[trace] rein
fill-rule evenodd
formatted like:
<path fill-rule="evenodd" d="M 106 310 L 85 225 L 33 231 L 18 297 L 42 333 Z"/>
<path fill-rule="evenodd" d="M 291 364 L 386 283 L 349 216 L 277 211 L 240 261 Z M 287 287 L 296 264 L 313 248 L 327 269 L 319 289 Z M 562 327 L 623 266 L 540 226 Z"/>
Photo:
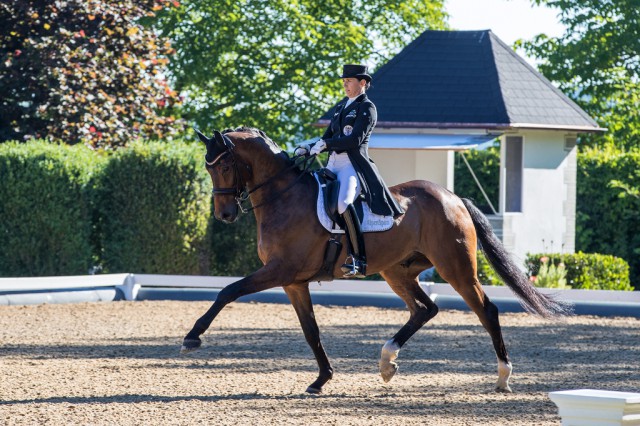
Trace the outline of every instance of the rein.
<path fill-rule="evenodd" d="M 303 176 L 309 171 L 314 156 L 307 156 L 302 163 L 297 162 L 298 158 L 305 157 L 304 155 L 293 157 L 294 163 L 290 166 L 286 167 L 276 174 L 249 190 L 246 189 L 246 183 L 243 183 L 236 159 L 231 150 L 222 153 L 211 162 L 205 160 L 206 165 L 210 167 L 215 167 L 217 162 L 228 154 L 232 156 L 232 164 L 234 172 L 234 187 L 224 188 L 214 188 L 211 193 L 215 196 L 216 194 L 225 195 L 233 195 L 239 208 L 242 213 L 247 213 L 274 201 L 298 183 Z M 250 195 L 272 182 L 288 171 L 298 168 L 300 164 L 305 164 L 301 173 L 286 187 L 278 192 L 267 200 L 257 205 L 245 208 L 242 204 L 249 200 Z M 249 167 L 243 164 L 245 167 Z"/>

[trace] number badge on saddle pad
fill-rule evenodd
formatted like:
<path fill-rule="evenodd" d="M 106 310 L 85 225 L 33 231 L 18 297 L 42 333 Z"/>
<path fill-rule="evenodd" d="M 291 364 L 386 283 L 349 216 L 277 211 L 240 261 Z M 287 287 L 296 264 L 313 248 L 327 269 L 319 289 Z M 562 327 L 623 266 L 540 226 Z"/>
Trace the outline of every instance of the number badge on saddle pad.
<path fill-rule="evenodd" d="M 346 136 L 350 136 L 352 134 L 353 130 L 353 126 L 347 125 L 343 127 L 343 134 Z"/>

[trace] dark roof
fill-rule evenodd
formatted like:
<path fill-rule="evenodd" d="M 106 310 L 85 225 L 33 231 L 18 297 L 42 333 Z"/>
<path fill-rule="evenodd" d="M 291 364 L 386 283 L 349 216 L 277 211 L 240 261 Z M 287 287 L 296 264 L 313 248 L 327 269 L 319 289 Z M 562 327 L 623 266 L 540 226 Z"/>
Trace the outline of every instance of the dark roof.
<path fill-rule="evenodd" d="M 368 96 L 376 105 L 378 112 L 378 127 L 451 128 L 485 128 L 490 129 L 523 128 L 564 129 L 582 131 L 603 131 L 593 119 L 489 30 L 479 31 L 426 31 L 376 72 Z M 319 124 L 327 124 L 330 117 L 330 111 L 320 119 Z"/>

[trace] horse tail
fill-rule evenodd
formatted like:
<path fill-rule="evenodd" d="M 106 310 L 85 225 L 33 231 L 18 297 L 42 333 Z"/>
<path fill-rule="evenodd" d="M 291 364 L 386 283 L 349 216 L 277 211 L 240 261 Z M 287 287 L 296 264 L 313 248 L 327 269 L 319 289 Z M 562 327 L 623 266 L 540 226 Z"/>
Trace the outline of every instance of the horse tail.
<path fill-rule="evenodd" d="M 572 309 L 570 304 L 556 300 L 552 297 L 537 290 L 531 283 L 528 278 L 517 266 L 506 251 L 500 240 L 496 237 L 489 221 L 486 217 L 469 199 L 461 198 L 470 215 L 477 233 L 480 245 L 487 259 L 494 270 L 520 300 L 522 306 L 529 312 L 548 318 L 560 315 L 566 315 L 571 313 Z"/>

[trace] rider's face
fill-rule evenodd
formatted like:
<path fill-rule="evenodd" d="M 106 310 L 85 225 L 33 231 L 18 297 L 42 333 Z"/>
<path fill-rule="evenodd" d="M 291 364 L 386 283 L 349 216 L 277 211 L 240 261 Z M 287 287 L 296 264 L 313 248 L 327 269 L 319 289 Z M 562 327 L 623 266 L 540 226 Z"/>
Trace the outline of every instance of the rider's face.
<path fill-rule="evenodd" d="M 346 96 L 350 98 L 353 98 L 363 93 L 364 87 L 367 81 L 363 80 L 359 80 L 355 78 L 343 78 L 343 86 Z"/>

